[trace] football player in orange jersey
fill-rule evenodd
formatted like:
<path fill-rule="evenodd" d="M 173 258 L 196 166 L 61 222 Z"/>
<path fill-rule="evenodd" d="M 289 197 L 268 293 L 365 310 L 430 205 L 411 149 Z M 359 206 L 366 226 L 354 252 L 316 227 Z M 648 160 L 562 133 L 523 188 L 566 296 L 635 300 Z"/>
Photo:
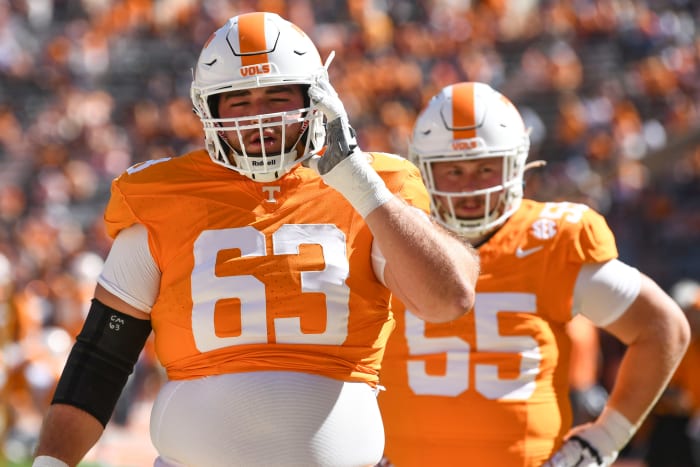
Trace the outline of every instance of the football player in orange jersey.
<path fill-rule="evenodd" d="M 635 431 L 663 389 L 688 345 L 689 327 L 680 309 L 650 278 L 619 260 L 613 235 L 601 215 L 584 205 L 567 202 L 537 202 L 523 198 L 523 180 L 530 138 L 519 113 L 507 98 L 484 83 L 466 82 L 447 86 L 427 104 L 415 123 L 409 154 L 418 166 L 431 195 L 431 209 L 435 220 L 479 248 L 481 266 L 474 311 L 448 323 L 428 323 L 410 311 L 395 309 L 397 328 L 390 338 L 379 381 L 387 389 L 378 396 L 386 430 L 386 461 L 399 467 L 432 465 L 547 466 L 610 465 Z M 579 313 L 622 340 L 628 347 L 605 409 L 593 423 L 573 427 L 568 385 L 570 344 L 565 325 Z"/>
<path fill-rule="evenodd" d="M 64 369 L 40 435 L 34 466 L 75 466 L 99 438 L 123 386 L 152 327 L 157 355 L 169 376 L 153 405 L 150 436 L 159 454 L 156 466 L 307 465 L 371 465 L 380 460 L 384 446 L 383 427 L 376 399 L 378 375 L 385 345 L 394 325 L 389 306 L 392 292 L 428 321 L 451 321 L 472 308 L 479 263 L 475 252 L 429 218 L 429 196 L 416 167 L 398 156 L 360 151 L 343 105 L 333 88 L 313 42 L 299 28 L 275 14 L 258 12 L 233 17 L 207 41 L 197 62 L 190 95 L 204 127 L 206 148 L 173 158 L 149 161 L 132 167 L 114 181 L 105 217 L 109 232 L 115 239 L 97 286 L 90 312 Z"/>

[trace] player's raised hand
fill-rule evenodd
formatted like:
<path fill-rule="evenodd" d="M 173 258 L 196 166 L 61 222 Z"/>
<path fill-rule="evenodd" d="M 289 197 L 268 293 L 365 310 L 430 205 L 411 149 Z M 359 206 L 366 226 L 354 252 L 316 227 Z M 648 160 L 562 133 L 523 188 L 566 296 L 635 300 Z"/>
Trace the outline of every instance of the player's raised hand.
<path fill-rule="evenodd" d="M 326 150 L 323 157 L 316 157 L 309 161 L 309 165 L 323 175 L 327 173 L 337 165 L 351 155 L 357 147 L 357 143 L 354 130 L 350 126 L 346 110 L 340 98 L 326 75 L 319 77 L 309 88 L 308 93 L 312 106 L 324 114 L 327 122 L 326 131 Z"/>
<path fill-rule="evenodd" d="M 326 183 L 342 194 L 363 217 L 393 197 L 382 179 L 370 165 L 368 156 L 358 148 L 354 130 L 350 126 L 346 110 L 340 98 L 325 74 L 318 78 L 309 88 L 308 93 L 313 107 L 324 114 L 327 122 L 326 131 L 326 148 L 323 156 L 314 156 L 303 163 L 318 172 Z"/>

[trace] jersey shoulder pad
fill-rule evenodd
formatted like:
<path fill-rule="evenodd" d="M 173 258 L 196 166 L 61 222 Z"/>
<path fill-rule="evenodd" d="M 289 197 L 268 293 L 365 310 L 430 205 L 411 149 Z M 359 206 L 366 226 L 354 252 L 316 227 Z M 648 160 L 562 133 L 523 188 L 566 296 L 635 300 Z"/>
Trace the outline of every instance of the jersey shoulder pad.
<path fill-rule="evenodd" d="M 136 163 L 130 167 L 126 170 L 124 176 L 133 176 L 155 165 L 170 161 L 173 158 L 169 157 L 165 157 L 167 158 L 162 158 L 144 161 Z"/>
<path fill-rule="evenodd" d="M 411 171 L 415 168 L 416 172 L 417 169 L 411 162 L 404 158 L 395 154 L 380 152 L 371 152 L 369 153 L 372 157 L 372 165 L 377 172 L 384 171 Z"/>
<path fill-rule="evenodd" d="M 549 223 L 550 227 L 554 226 L 560 238 L 559 242 L 567 251 L 567 260 L 577 262 L 605 262 L 618 256 L 614 235 L 603 216 L 585 204 L 569 202 L 547 202 L 542 204 L 537 220 L 543 225 Z M 535 222 L 533 228 L 538 227 Z"/>
<path fill-rule="evenodd" d="M 149 209 L 157 211 L 163 207 L 148 201 L 154 196 L 167 196 L 174 193 L 186 193 L 195 189 L 198 182 L 204 179 L 214 179 L 213 174 L 210 178 L 206 170 L 218 170 L 213 163 L 199 163 L 209 161 L 209 157 L 206 151 L 202 150 L 189 153 L 178 157 L 157 159 L 134 164 L 112 182 L 110 199 L 105 210 L 104 217 L 109 235 L 114 238 L 119 231 L 135 223 L 144 223 L 148 215 Z"/>
<path fill-rule="evenodd" d="M 198 177 L 208 169 L 219 170 L 210 160 L 208 154 L 203 150 L 198 150 L 180 156 L 155 159 L 136 163 L 130 167 L 115 180 L 124 184 L 132 183 L 136 184 L 151 183 L 155 183 L 165 181 L 172 183 L 177 180 L 186 179 L 193 176 Z"/>
<path fill-rule="evenodd" d="M 416 166 L 406 159 L 394 154 L 377 152 L 373 152 L 372 166 L 382 178 L 391 192 L 396 194 L 409 204 L 429 213 L 430 203 L 428 192 L 423 182 L 419 171 Z"/>

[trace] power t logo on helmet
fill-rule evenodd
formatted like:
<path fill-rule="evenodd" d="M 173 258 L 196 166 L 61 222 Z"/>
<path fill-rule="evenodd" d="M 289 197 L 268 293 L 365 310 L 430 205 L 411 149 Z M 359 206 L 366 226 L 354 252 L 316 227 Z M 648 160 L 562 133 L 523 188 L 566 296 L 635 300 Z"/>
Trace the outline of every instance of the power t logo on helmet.
<path fill-rule="evenodd" d="M 249 115 L 235 118 L 222 118 L 217 111 L 219 100 L 224 93 L 276 86 L 304 86 L 304 96 L 308 87 L 317 77 L 325 73 L 318 51 L 307 35 L 295 25 L 273 13 L 255 12 L 234 17 L 213 34 L 202 51 L 197 63 L 191 88 L 191 96 L 195 111 L 203 123 L 207 151 L 214 162 L 238 172 L 256 181 L 263 182 L 277 180 L 299 163 L 321 150 L 325 140 L 322 113 L 313 111 L 307 99 L 303 107 L 279 112 Z M 280 150 L 269 150 L 266 144 L 261 144 L 259 149 L 246 144 L 246 136 L 252 130 L 257 131 L 256 140 L 264 142 L 271 132 L 277 132 L 282 142 Z"/>

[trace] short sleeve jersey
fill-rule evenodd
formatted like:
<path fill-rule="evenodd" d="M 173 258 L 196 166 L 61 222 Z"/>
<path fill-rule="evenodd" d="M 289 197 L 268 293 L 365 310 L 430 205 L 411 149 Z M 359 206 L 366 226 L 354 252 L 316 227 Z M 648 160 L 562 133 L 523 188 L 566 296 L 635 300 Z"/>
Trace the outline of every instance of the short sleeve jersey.
<path fill-rule="evenodd" d="M 602 263 L 618 256 L 614 238 L 603 217 L 584 205 L 571 203 L 542 203 L 524 200 L 520 208 L 492 238 L 479 248 L 481 266 L 474 309 L 459 319 L 448 323 L 434 324 L 423 322 L 397 303 L 395 313 L 397 328 L 389 340 L 379 382 L 387 389 L 378 396 L 385 423 L 387 457 L 397 466 L 439 465 L 540 466 L 560 444 L 571 423 L 567 381 L 570 347 L 564 326 L 572 317 L 572 296 L 578 272 L 584 263 Z"/>
<path fill-rule="evenodd" d="M 157 356 L 172 380 L 189 379 L 224 373 L 269 370 L 299 371 L 375 385 L 386 341 L 394 325 L 389 309 L 390 291 L 377 280 L 370 264 L 372 234 L 362 218 L 338 192 L 326 185 L 314 171 L 300 166 L 276 182 L 258 183 L 213 163 L 202 149 L 176 158 L 149 161 L 134 166 L 114 181 L 105 216 L 108 232 L 112 236 L 135 223 L 146 226 L 150 251 L 161 273 L 160 289 L 151 313 Z M 424 211 L 428 210 L 428 195 L 414 166 L 397 156 L 373 152 L 373 166 L 393 193 Z"/>

